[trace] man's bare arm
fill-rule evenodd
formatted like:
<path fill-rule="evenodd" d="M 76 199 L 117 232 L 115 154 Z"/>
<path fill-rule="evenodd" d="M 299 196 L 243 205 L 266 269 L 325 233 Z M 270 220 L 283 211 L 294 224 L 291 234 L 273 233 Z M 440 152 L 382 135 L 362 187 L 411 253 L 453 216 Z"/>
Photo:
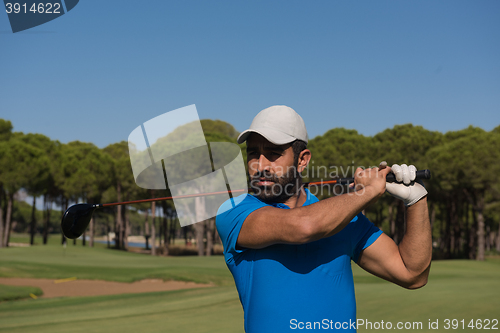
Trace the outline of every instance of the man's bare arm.
<path fill-rule="evenodd" d="M 413 205 L 407 208 L 407 225 L 405 235 L 399 246 L 390 238 L 387 235 L 383 234 L 371 245 L 362 252 L 358 261 L 358 265 L 367 271 L 375 275 L 409 289 L 413 289 L 421 287 L 425 285 L 429 274 L 432 255 L 432 244 L 431 231 L 427 207 L 427 200 L 424 198 Z"/>
<path fill-rule="evenodd" d="M 377 200 L 385 191 L 385 178 L 390 168 L 382 169 L 375 168 L 365 170 L 357 169 L 355 179 L 356 187 L 360 189 L 356 192 L 326 199 L 308 206 L 291 209 L 282 209 L 271 207 L 264 207 L 253 212 L 245 219 L 239 234 L 237 245 L 241 247 L 258 249 L 278 243 L 293 244 L 301 244 L 331 236 L 341 230 L 361 211 L 371 203 Z"/>

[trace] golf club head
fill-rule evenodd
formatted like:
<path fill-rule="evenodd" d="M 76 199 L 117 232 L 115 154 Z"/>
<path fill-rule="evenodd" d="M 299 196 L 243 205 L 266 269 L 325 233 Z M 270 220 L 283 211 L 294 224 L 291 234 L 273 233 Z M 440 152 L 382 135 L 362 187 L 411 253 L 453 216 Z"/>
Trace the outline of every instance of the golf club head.
<path fill-rule="evenodd" d="M 82 235 L 85 230 L 89 224 L 92 217 L 93 212 L 97 207 L 97 205 L 89 204 L 77 204 L 72 206 L 68 208 L 64 214 L 62 219 L 61 226 L 63 232 L 66 237 L 71 239 L 75 239 Z"/>

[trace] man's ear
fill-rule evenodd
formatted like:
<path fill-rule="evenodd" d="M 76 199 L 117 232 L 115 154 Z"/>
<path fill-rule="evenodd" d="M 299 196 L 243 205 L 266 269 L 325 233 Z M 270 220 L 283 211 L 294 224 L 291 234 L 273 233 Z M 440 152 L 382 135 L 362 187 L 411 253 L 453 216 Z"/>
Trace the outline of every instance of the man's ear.
<path fill-rule="evenodd" d="M 306 149 L 304 149 L 299 155 L 298 164 L 297 168 L 299 173 L 300 173 L 306 168 L 310 161 L 312 156 L 310 150 Z"/>

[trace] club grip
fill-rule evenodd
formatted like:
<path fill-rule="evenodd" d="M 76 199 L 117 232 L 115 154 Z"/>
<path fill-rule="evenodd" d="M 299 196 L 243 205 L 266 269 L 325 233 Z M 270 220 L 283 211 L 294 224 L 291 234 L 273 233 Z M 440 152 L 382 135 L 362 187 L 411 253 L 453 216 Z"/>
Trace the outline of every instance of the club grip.
<path fill-rule="evenodd" d="M 430 179 L 431 177 L 431 172 L 429 169 L 426 169 L 422 170 L 417 170 L 416 173 L 416 179 Z M 394 182 L 396 181 L 395 176 L 393 173 L 389 173 L 386 177 L 386 181 L 390 182 Z"/>

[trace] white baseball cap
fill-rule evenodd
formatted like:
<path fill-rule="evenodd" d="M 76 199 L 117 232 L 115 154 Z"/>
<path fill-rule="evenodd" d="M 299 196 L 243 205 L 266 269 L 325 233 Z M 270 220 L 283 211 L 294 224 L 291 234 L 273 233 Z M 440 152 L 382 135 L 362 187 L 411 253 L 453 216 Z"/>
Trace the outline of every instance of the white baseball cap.
<path fill-rule="evenodd" d="M 255 133 L 259 134 L 265 138 L 270 142 L 277 145 L 283 145 L 294 141 L 298 139 L 307 143 L 308 141 L 308 134 L 302 117 L 291 108 L 283 105 L 279 105 L 275 106 L 272 106 L 261 111 L 256 115 L 251 124 L 250 128 L 242 132 L 236 141 L 240 144 L 246 141 L 248 137 L 251 133 Z"/>

